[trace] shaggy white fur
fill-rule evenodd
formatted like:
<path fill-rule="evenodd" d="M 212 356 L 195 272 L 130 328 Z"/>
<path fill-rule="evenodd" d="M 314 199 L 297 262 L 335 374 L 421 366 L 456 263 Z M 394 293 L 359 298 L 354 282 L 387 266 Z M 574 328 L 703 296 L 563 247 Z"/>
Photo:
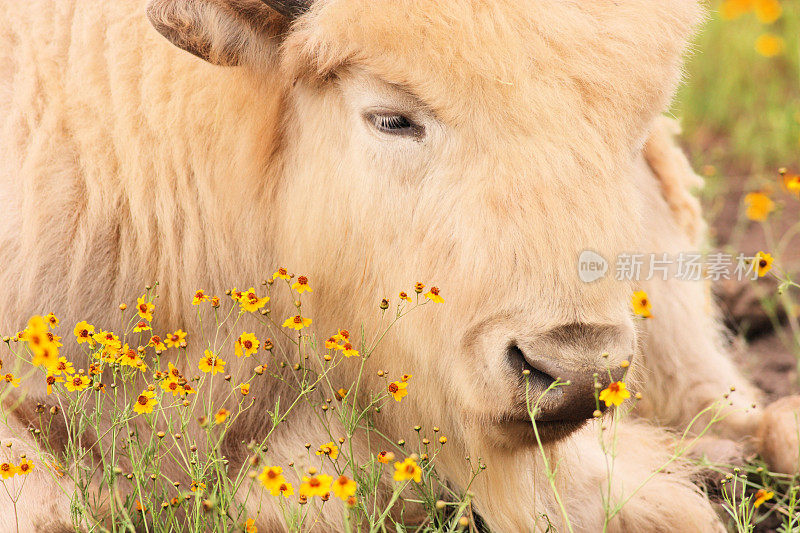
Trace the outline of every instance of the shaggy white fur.
<path fill-rule="evenodd" d="M 506 417 L 518 408 L 520 381 L 506 360 L 509 341 L 534 350 L 550 330 L 573 323 L 606 326 L 616 331 L 608 361 L 593 351 L 567 350 L 547 354 L 564 367 L 589 372 L 631 357 L 638 337 L 633 373 L 641 378 L 641 416 L 677 429 L 736 384 L 735 411 L 719 425 L 720 435 L 752 434 L 759 419 L 755 392 L 731 365 L 703 283 L 652 280 L 641 284 L 652 296 L 655 317 L 640 328 L 628 310 L 632 284 L 609 279 L 582 284 L 575 273 L 578 253 L 590 248 L 610 259 L 622 252 L 675 252 L 696 249 L 703 226 L 697 203 L 686 190 L 698 180 L 671 139 L 672 126 L 658 118 L 674 94 L 687 41 L 703 14 L 696 0 L 493 0 L 321 0 L 291 26 L 258 0 L 152 0 L 145 18 L 145 0 L 0 0 L 0 203 L 6 212 L 0 228 L 0 331 L 17 330 L 29 315 L 54 310 L 67 325 L 85 319 L 106 327 L 115 304 L 135 298 L 147 282 L 160 281 L 156 326 L 160 331 L 193 326 L 188 300 L 196 287 L 220 294 L 232 284 L 254 285 L 278 264 L 304 269 L 316 290 L 305 302 L 321 336 L 342 327 L 375 329 L 377 301 L 422 279 L 440 286 L 447 303 L 406 318 L 367 365 L 368 386 L 381 387 L 375 370 L 414 374 L 408 398 L 376 418 L 381 431 L 398 439 L 414 425 L 440 426 L 449 439 L 438 468 L 454 486 L 463 486 L 470 472 L 463 456 L 481 457 L 488 467 L 473 486 L 478 510 L 494 530 L 511 532 L 543 529 L 543 514 L 561 529 L 562 519 L 532 443 L 503 440 Z M 614 503 L 632 496 L 611 524 L 611 531 L 718 531 L 722 528 L 709 502 L 691 481 L 691 469 L 677 462 L 634 491 L 671 454 L 672 436 L 648 423 L 625 420 L 620 424 L 619 453 L 611 484 Z M 602 490 L 608 478 L 595 421 L 568 437 L 546 445 L 546 452 L 559 466 L 558 485 L 575 530 L 596 532 L 603 522 Z M 278 430 L 269 450 L 276 465 L 303 458 L 302 442 L 328 439 L 311 412 L 300 412 L 302 423 Z M 363 117 L 374 110 L 402 113 L 426 129 L 424 140 L 392 137 L 375 130 Z M 23 529 L 69 521 L 67 505 L 26 514 Z M 232 461 L 244 460 L 236 440 L 264 432 L 255 414 L 242 421 L 229 445 Z M 46 501 L 66 501 L 45 471 L 28 488 Z M 259 527 L 273 532 L 282 528 L 274 499 L 260 501 Z M 263 380 L 251 391 L 262 413 L 283 390 Z M 330 501 L 318 529 L 339 531 L 342 512 Z M 234 379 L 251 371 L 231 361 Z M 289 314 L 289 308 L 274 301 L 273 314 Z M 9 514 L 2 508 L 0 528 L 9 528 Z M 360 440 L 355 452 L 364 456 L 371 450 Z M 30 397 L 42 396 L 42 390 L 28 386 Z"/>

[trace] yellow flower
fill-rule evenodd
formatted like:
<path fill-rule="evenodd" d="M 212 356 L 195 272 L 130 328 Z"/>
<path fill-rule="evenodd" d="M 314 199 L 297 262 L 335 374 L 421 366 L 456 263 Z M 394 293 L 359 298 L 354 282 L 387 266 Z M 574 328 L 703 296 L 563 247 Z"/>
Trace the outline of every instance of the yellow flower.
<path fill-rule="evenodd" d="M 26 475 L 31 473 L 34 468 L 34 464 L 26 458 L 22 458 L 19 465 L 17 466 L 17 470 L 20 475 Z"/>
<path fill-rule="evenodd" d="M 249 519 L 244 523 L 244 533 L 257 533 L 258 531 L 257 527 L 255 526 L 254 519 Z"/>
<path fill-rule="evenodd" d="M 117 335 L 110 331 L 101 331 L 93 335 L 94 340 L 104 346 L 112 350 L 118 350 L 121 348 L 122 344 Z"/>
<path fill-rule="evenodd" d="M 404 382 L 408 382 L 413 376 L 414 375 L 408 374 L 403 374 L 401 378 L 401 381 Z"/>
<path fill-rule="evenodd" d="M 402 462 L 396 462 L 395 464 L 394 481 L 414 480 L 417 484 L 421 482 L 421 469 L 413 458 L 409 457 Z"/>
<path fill-rule="evenodd" d="M 406 292 L 400 292 L 399 294 L 399 298 L 402 300 L 404 300 L 410 303 L 412 302 L 412 299 L 408 296 Z"/>
<path fill-rule="evenodd" d="M 290 278 L 286 269 L 282 267 L 281 266 L 273 275 L 273 280 L 278 279 L 280 279 L 289 280 Z"/>
<path fill-rule="evenodd" d="M 765 57 L 773 57 L 782 53 L 785 47 L 784 41 L 782 37 L 769 33 L 765 33 L 758 37 L 755 43 L 755 48 L 758 53 Z"/>
<path fill-rule="evenodd" d="M 38 315 L 35 315 L 30 318 L 26 327 L 24 331 L 25 335 L 22 340 L 28 340 L 27 335 L 35 333 L 39 333 L 45 335 L 48 331 L 48 325 L 46 321 L 43 317 Z"/>
<path fill-rule="evenodd" d="M 166 346 L 172 348 L 176 348 L 180 347 L 183 342 L 184 344 L 187 333 L 182 330 L 183 329 L 179 329 L 174 332 L 166 335 L 165 340 Z"/>
<path fill-rule="evenodd" d="M 143 295 L 137 299 L 137 312 L 139 316 L 143 319 L 148 321 L 152 321 L 153 317 L 152 313 L 155 307 L 153 303 L 146 301 L 146 295 Z"/>
<path fill-rule="evenodd" d="M 196 290 L 192 301 L 192 305 L 200 305 L 200 304 L 208 299 L 208 297 L 202 289 L 197 289 L 199 290 Z"/>
<path fill-rule="evenodd" d="M 102 347 L 102 349 L 94 353 L 94 357 L 104 362 L 112 364 L 117 361 L 117 359 L 120 354 L 121 350 L 117 350 L 107 347 Z"/>
<path fill-rule="evenodd" d="M 238 301 L 243 309 L 248 312 L 255 312 L 264 307 L 269 300 L 269 297 L 259 298 L 256 294 L 254 288 L 251 287 L 249 290 L 244 292 Z"/>
<path fill-rule="evenodd" d="M 438 287 L 431 287 L 429 291 L 424 296 L 428 299 L 436 303 L 443 303 L 444 299 L 440 296 Z"/>
<path fill-rule="evenodd" d="M 605 389 L 600 392 L 599 396 L 599 400 L 605 402 L 607 408 L 612 405 L 618 406 L 621 405 L 624 400 L 630 397 L 630 392 L 628 391 L 624 382 L 619 381 L 612 383 Z"/>
<path fill-rule="evenodd" d="M 392 395 L 395 400 L 399 402 L 408 394 L 407 389 L 407 383 L 399 381 L 394 381 L 388 385 L 388 392 Z"/>
<path fill-rule="evenodd" d="M 331 484 L 333 480 L 331 476 L 323 474 L 313 476 L 303 476 L 301 485 L 299 491 L 300 496 L 303 496 L 307 498 L 315 496 L 324 496 L 330 492 Z"/>
<path fill-rule="evenodd" d="M 115 361 L 124 366 L 128 366 L 142 370 L 146 370 L 146 365 L 137 352 L 125 344 L 119 353 L 119 357 Z"/>
<path fill-rule="evenodd" d="M 204 491 L 206 488 L 206 484 L 200 481 L 193 481 L 190 486 L 190 491 L 193 492 Z"/>
<path fill-rule="evenodd" d="M 42 366 L 48 369 L 50 369 L 58 363 L 58 349 L 53 343 L 48 343 L 44 345 L 41 345 L 37 348 L 33 350 L 34 356 L 31 363 L 35 366 Z"/>
<path fill-rule="evenodd" d="M 340 329 L 332 338 L 334 341 L 339 342 L 343 342 L 349 341 L 350 335 L 349 331 L 348 330 Z"/>
<path fill-rule="evenodd" d="M 243 332 L 238 338 L 234 346 L 235 350 L 235 354 L 238 358 L 243 356 L 249 357 L 257 352 L 260 343 L 257 337 L 251 333 Z"/>
<path fill-rule="evenodd" d="M 250 385 L 249 383 L 245 383 L 240 385 L 239 390 L 240 388 L 240 393 L 244 396 L 248 395 L 250 390 Z"/>
<path fill-rule="evenodd" d="M 800 194 L 800 174 L 789 173 L 787 169 L 783 168 L 779 171 L 783 180 L 783 184 L 789 192 Z"/>
<path fill-rule="evenodd" d="M 328 456 L 332 460 L 336 460 L 339 454 L 339 450 L 337 446 L 333 442 L 329 442 L 329 443 L 321 445 L 315 455 L 324 455 Z"/>
<path fill-rule="evenodd" d="M 91 379 L 87 376 L 80 374 L 75 374 L 65 381 L 65 385 L 68 391 L 73 392 L 77 391 L 81 391 L 87 388 L 91 382 Z"/>
<path fill-rule="evenodd" d="M 293 290 L 294 288 L 300 295 L 304 292 L 313 292 L 308 283 L 308 278 L 305 276 L 299 276 L 296 282 L 292 286 Z"/>
<path fill-rule="evenodd" d="M 755 14 L 759 21 L 765 24 L 770 24 L 779 19 L 782 14 L 782 6 L 778 0 L 755 0 L 754 7 Z"/>
<path fill-rule="evenodd" d="M 180 383 L 177 378 L 170 377 L 162 381 L 161 388 L 167 392 L 171 393 L 173 397 L 185 394 L 185 390 L 183 384 Z"/>
<path fill-rule="evenodd" d="M 57 363 L 53 366 L 52 370 L 52 374 L 56 376 L 62 375 L 62 374 L 66 376 L 75 372 L 74 368 L 72 363 L 62 356 L 63 357 L 59 357 Z"/>
<path fill-rule="evenodd" d="M 758 277 L 763 277 L 771 270 L 774 260 L 771 254 L 760 251 L 755 255 L 753 260 L 755 269 Z"/>
<path fill-rule="evenodd" d="M 333 484 L 332 490 L 335 496 L 345 501 L 356 493 L 357 484 L 354 480 L 350 479 L 343 475 L 342 474 Z"/>
<path fill-rule="evenodd" d="M 135 332 L 147 331 L 152 330 L 152 329 L 148 322 L 147 322 L 143 320 L 139 320 L 133 330 Z"/>
<path fill-rule="evenodd" d="M 0 463 L 0 475 L 3 479 L 7 479 L 12 477 L 18 473 L 17 467 L 12 464 L 7 462 L 2 462 L 4 463 Z"/>
<path fill-rule="evenodd" d="M 297 330 L 300 330 L 311 325 L 313 319 L 301 317 L 300 315 L 295 315 L 297 316 L 287 318 L 282 326 Z"/>
<path fill-rule="evenodd" d="M 36 315 L 29 319 L 27 327 L 19 336 L 20 340 L 26 342 L 33 355 L 32 363 L 37 366 L 44 366 L 49 368 L 56 364 L 58 360 L 58 345 L 54 342 L 54 338 L 48 329 L 47 323 L 43 317 Z"/>
<path fill-rule="evenodd" d="M 61 341 L 61 337 L 53 334 L 52 332 L 47 332 L 46 335 L 50 342 L 57 347 L 60 347 L 64 345 L 59 341 Z"/>
<path fill-rule="evenodd" d="M 212 376 L 217 373 L 224 372 L 224 369 L 226 362 L 216 356 L 209 350 L 205 350 L 205 355 L 200 361 L 199 368 L 202 372 L 207 373 L 211 372 Z"/>
<path fill-rule="evenodd" d="M 19 386 L 21 382 L 21 378 L 15 378 L 12 373 L 8 373 L 3 376 L 3 380 L 11 385 L 16 388 L 19 387 Z"/>
<path fill-rule="evenodd" d="M 147 345 L 152 347 L 158 351 L 162 351 L 166 350 L 166 346 L 159 335 L 152 335 Z"/>
<path fill-rule="evenodd" d="M 748 12 L 753 8 L 752 4 L 753 0 L 724 0 L 721 6 L 721 15 L 723 19 L 730 20 L 737 18 Z"/>
<path fill-rule="evenodd" d="M 222 424 L 225 422 L 230 413 L 231 412 L 224 408 L 222 408 L 214 415 L 215 423 L 216 425 Z"/>
<path fill-rule="evenodd" d="M 635 291 L 631 298 L 632 306 L 634 313 L 645 318 L 652 318 L 652 305 L 650 299 L 645 291 Z"/>
<path fill-rule="evenodd" d="M 47 393 L 49 396 L 52 392 L 52 388 L 54 384 L 59 382 L 63 382 L 63 379 L 59 377 L 56 377 L 52 375 L 47 375 L 46 380 L 46 387 Z"/>
<path fill-rule="evenodd" d="M 754 503 L 754 507 L 757 508 L 761 506 L 765 502 L 773 498 L 774 494 L 772 491 L 768 491 L 765 489 L 759 489 L 756 494 L 756 497 Z"/>
<path fill-rule="evenodd" d="M 139 414 L 150 413 L 153 411 L 158 402 L 154 397 L 155 393 L 149 390 L 145 390 L 138 396 L 134 406 L 134 411 Z"/>
<path fill-rule="evenodd" d="M 51 328 L 56 328 L 59 324 L 59 319 L 51 312 L 44 317 L 45 321 L 48 323 Z"/>
<path fill-rule="evenodd" d="M 95 327 L 92 325 L 84 321 L 80 321 L 75 327 L 73 332 L 79 344 L 88 342 L 93 346 L 97 342 L 93 339 L 93 335 L 95 331 Z"/>
<path fill-rule="evenodd" d="M 282 468 L 277 466 L 272 466 L 270 467 L 265 467 L 258 476 L 258 479 L 266 489 L 270 491 L 274 495 L 279 494 L 280 486 L 286 482 L 284 477 L 282 474 Z"/>
<path fill-rule="evenodd" d="M 769 215 L 774 210 L 775 204 L 766 194 L 759 192 L 751 192 L 744 197 L 744 202 L 746 206 L 746 215 L 748 219 L 755 221 L 765 221 Z"/>
<path fill-rule="evenodd" d="M 387 451 L 382 451 L 378 454 L 377 458 L 378 462 L 382 463 L 383 464 L 387 464 L 394 460 L 395 456 L 393 452 Z"/>
<path fill-rule="evenodd" d="M 270 491 L 272 495 L 275 496 L 279 493 L 283 495 L 286 498 L 294 494 L 294 490 L 292 484 L 287 482 L 283 482 L 278 488 L 279 489 L 275 492 Z"/>
<path fill-rule="evenodd" d="M 168 372 L 167 372 L 171 378 L 175 378 L 175 379 L 183 377 L 182 376 L 182 375 L 178 368 L 170 362 L 169 364 L 168 362 Z"/>
<path fill-rule="evenodd" d="M 348 342 L 342 346 L 342 355 L 346 357 L 348 357 L 359 356 L 359 352 L 353 348 L 352 344 Z"/>
<path fill-rule="evenodd" d="M 800 174 L 796 174 L 792 172 L 789 172 L 789 169 L 785 168 L 778 169 L 778 174 L 780 174 L 782 183 L 785 188 L 790 192 L 796 194 L 800 194 Z M 800 114 L 798 114 L 796 118 L 800 118 Z"/>
<path fill-rule="evenodd" d="M 237 302 L 239 302 L 243 296 L 243 292 L 234 287 L 231 291 L 230 295 L 231 299 Z"/>
<path fill-rule="evenodd" d="M 326 342 L 324 347 L 328 350 L 337 349 L 335 350 L 341 349 L 341 347 L 338 343 L 336 339 L 334 337 L 330 337 Z"/>

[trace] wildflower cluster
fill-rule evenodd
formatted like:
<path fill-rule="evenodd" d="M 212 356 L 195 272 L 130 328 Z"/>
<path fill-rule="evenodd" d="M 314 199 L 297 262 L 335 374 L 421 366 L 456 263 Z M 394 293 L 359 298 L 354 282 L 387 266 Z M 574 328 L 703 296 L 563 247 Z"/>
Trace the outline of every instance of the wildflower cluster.
<path fill-rule="evenodd" d="M 0 481 L 9 479 L 15 476 L 24 476 L 30 474 L 34 468 L 34 464 L 25 458 L 21 458 L 18 464 L 14 464 L 10 462 L 4 462 L 0 463 Z"/>
<path fill-rule="evenodd" d="M 454 501 L 452 512 L 463 513 L 468 496 L 454 493 L 439 482 L 432 462 L 448 440 L 442 435 L 435 444 L 422 437 L 418 449 L 390 467 L 396 453 L 387 450 L 361 464 L 351 448 L 354 435 L 373 432 L 373 418 L 412 393 L 410 373 L 390 379 L 386 371 L 377 372 L 385 386 L 373 391 L 365 386 L 364 367 L 390 328 L 404 315 L 430 302 L 444 303 L 438 288 L 415 285 L 416 300 L 401 292 L 395 311 L 373 338 L 362 329 L 357 336 L 342 328 L 319 345 L 312 330 L 313 320 L 303 314 L 303 298 L 314 292 L 308 276 L 295 276 L 281 267 L 259 289 L 229 290 L 229 307 L 217 296 L 197 288 L 185 304 L 196 310 L 195 338 L 183 329 L 156 330 L 159 313 L 157 285 L 149 287 L 131 306 L 120 304 L 118 319 L 102 324 L 82 320 L 73 325 L 71 338 L 64 342 L 57 334 L 61 320 L 54 314 L 32 316 L 23 331 L 5 339 L 14 356 L 14 370 L 1 375 L 4 395 L 26 381 L 43 381 L 49 404 L 39 404 L 36 434 L 44 437 L 54 420 L 66 422 L 66 445 L 63 451 L 51 448 L 46 438 L 41 439 L 42 448 L 58 460 L 45 470 L 55 477 L 69 478 L 75 487 L 75 527 L 89 530 L 110 524 L 121 529 L 135 529 L 145 523 L 157 525 L 156 530 L 240 529 L 255 533 L 259 516 L 250 516 L 244 501 L 236 497 L 245 486 L 253 498 L 277 497 L 289 529 L 308 529 L 320 507 L 332 498 L 340 501 L 349 522 L 384 523 L 409 483 L 431 509 L 444 489 Z M 331 437 L 315 447 L 308 444 L 305 464 L 276 465 L 269 452 L 271 435 L 301 405 L 312 406 Z M 235 425 L 255 404 L 250 390 L 280 386 L 291 394 L 282 394 L 268 411 L 265 426 L 246 445 L 246 460 L 233 463 L 224 453 L 223 444 Z M 279 284 L 284 284 L 296 312 L 275 321 L 269 305 Z M 0 482 L 28 474 L 35 463 L 24 458 L 15 463 L 0 463 Z M 374 499 L 381 479 L 397 479 L 393 495 L 387 499 Z M 406 441 L 392 442 L 376 432 L 372 438 L 402 453 Z M 99 488 L 95 483 L 92 471 L 104 472 Z M 385 315 L 390 303 L 386 298 L 378 305 Z M 340 381 L 342 375 L 356 376 L 352 383 Z M 335 428 L 345 428 L 345 435 L 334 435 Z M 244 361 L 253 361 L 244 372 L 240 372 Z M 93 505 L 102 500 L 109 502 L 106 508 Z M 344 374 L 336 370 L 350 366 Z"/>
<path fill-rule="evenodd" d="M 780 19 L 783 13 L 783 8 L 779 0 L 723 0 L 720 11 L 722 19 L 731 20 L 736 19 L 752 12 L 761 24 L 770 25 Z M 767 58 L 781 54 L 785 48 L 785 43 L 783 39 L 771 32 L 763 32 L 755 42 L 756 51 Z"/>

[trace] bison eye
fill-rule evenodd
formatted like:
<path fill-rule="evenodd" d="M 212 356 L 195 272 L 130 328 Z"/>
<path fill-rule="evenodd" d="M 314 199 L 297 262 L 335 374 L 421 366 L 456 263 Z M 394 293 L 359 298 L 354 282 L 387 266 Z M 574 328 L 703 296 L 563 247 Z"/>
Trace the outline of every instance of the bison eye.
<path fill-rule="evenodd" d="M 376 112 L 374 111 L 365 113 L 365 120 L 378 131 L 385 134 L 390 135 L 409 137 L 420 140 L 424 137 L 425 131 L 424 127 L 415 123 L 407 117 L 401 114 L 386 112 Z"/>

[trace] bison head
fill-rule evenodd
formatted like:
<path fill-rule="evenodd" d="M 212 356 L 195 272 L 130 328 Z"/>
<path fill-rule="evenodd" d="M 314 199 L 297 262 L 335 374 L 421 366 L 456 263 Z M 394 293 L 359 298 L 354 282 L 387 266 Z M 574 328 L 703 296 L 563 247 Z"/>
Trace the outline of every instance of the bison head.
<path fill-rule="evenodd" d="M 609 260 L 640 246 L 644 237 L 638 179 L 642 145 L 655 118 L 665 109 L 679 79 L 681 55 L 700 10 L 695 0 L 546 0 L 485 2 L 472 0 L 321 0 L 314 2 L 239 0 L 152 0 L 147 12 L 155 28 L 172 43 L 226 70 L 196 62 L 194 69 L 217 69 L 219 77 L 234 69 L 250 80 L 239 115 L 220 118 L 250 136 L 263 122 L 264 139 L 247 138 L 270 212 L 268 235 L 253 234 L 264 263 L 301 266 L 315 283 L 310 312 L 323 336 L 339 327 L 379 329 L 378 301 L 425 279 L 438 284 L 447 303 L 405 317 L 366 366 L 371 380 L 380 368 L 392 374 L 414 373 L 410 395 L 399 409 L 380 415 L 385 427 L 407 427 L 423 422 L 441 425 L 468 444 L 519 448 L 536 442 L 524 399 L 527 378 L 533 399 L 543 394 L 537 423 L 544 440 L 555 440 L 578 428 L 596 410 L 595 381 L 604 386 L 635 353 L 636 335 L 629 304 L 633 286 L 609 276 L 587 284 L 578 279 L 577 264 L 581 252 L 589 249 Z M 571 383 L 544 393 L 557 377 Z"/>

